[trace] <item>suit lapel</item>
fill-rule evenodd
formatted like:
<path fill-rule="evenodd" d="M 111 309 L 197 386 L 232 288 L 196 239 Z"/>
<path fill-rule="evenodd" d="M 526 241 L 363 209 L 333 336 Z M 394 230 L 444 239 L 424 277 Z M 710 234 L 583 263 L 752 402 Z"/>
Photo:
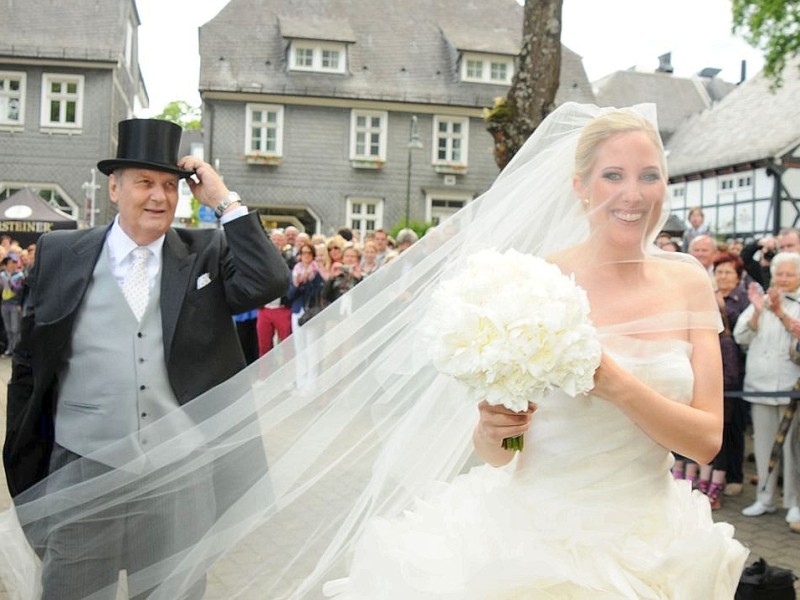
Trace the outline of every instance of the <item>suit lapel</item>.
<path fill-rule="evenodd" d="M 174 335 L 183 302 L 186 295 L 192 269 L 197 255 L 188 253 L 186 246 L 174 230 L 169 229 L 166 234 L 162 257 L 162 269 L 160 289 L 163 337 L 165 356 L 168 362 Z"/>
<path fill-rule="evenodd" d="M 82 301 L 92 277 L 94 269 L 101 255 L 108 228 L 100 228 L 88 229 L 73 242 L 66 244 L 57 260 L 52 263 L 55 267 L 55 272 L 42 275 L 46 278 L 53 276 L 59 283 L 57 295 L 49 297 L 37 297 L 36 319 L 39 324 L 55 322 L 69 315 L 74 315 Z"/>

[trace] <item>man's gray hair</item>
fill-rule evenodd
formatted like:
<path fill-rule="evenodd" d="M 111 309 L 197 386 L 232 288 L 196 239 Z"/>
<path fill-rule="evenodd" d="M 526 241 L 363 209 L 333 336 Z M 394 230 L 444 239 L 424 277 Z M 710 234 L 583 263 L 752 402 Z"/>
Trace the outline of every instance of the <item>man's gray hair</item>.
<path fill-rule="evenodd" d="M 417 242 L 419 238 L 416 232 L 409 228 L 404 228 L 399 231 L 397 235 L 396 242 L 398 245 L 405 244 L 412 244 Z"/>

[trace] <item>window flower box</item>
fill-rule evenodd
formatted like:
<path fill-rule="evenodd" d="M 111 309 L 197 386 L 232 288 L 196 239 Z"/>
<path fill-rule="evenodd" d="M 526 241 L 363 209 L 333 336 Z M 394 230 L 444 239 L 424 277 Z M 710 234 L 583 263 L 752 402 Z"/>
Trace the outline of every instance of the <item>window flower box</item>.
<path fill-rule="evenodd" d="M 449 164 L 441 163 L 439 164 L 434 164 L 434 169 L 436 173 L 441 174 L 463 175 L 467 174 L 468 169 L 467 165 L 450 163 Z"/>
<path fill-rule="evenodd" d="M 352 168 L 359 169 L 374 169 L 372 170 L 382 169 L 385 163 L 385 161 L 379 159 L 357 158 L 355 159 L 351 159 L 351 164 Z"/>
<path fill-rule="evenodd" d="M 270 155 L 259 153 L 250 153 L 244 155 L 245 162 L 248 164 L 255 165 L 277 166 L 282 163 L 282 156 Z"/>

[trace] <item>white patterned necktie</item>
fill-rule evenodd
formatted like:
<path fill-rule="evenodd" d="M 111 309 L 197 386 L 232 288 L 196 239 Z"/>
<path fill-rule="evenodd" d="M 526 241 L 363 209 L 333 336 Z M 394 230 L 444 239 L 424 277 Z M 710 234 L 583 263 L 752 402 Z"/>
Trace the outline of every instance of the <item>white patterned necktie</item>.
<path fill-rule="evenodd" d="M 142 247 L 138 247 L 132 251 L 133 259 L 133 263 L 124 280 L 122 288 L 123 293 L 129 305 L 138 321 L 140 322 L 149 301 L 149 280 L 147 266 L 147 261 L 151 252 L 146 248 Z"/>

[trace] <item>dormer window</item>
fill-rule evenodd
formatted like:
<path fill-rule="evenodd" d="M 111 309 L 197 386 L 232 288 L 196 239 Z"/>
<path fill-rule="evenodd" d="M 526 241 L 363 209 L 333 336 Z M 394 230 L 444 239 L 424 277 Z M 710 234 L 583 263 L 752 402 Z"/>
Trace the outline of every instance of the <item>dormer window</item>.
<path fill-rule="evenodd" d="M 346 44 L 337 42 L 323 42 L 312 40 L 292 40 L 289 50 L 289 70 L 344 74 L 346 70 Z"/>
<path fill-rule="evenodd" d="M 467 52 L 463 52 L 461 63 L 461 80 L 467 82 L 484 83 L 504 85 L 510 85 L 514 72 L 514 60 L 512 56 L 497 55 Z"/>

